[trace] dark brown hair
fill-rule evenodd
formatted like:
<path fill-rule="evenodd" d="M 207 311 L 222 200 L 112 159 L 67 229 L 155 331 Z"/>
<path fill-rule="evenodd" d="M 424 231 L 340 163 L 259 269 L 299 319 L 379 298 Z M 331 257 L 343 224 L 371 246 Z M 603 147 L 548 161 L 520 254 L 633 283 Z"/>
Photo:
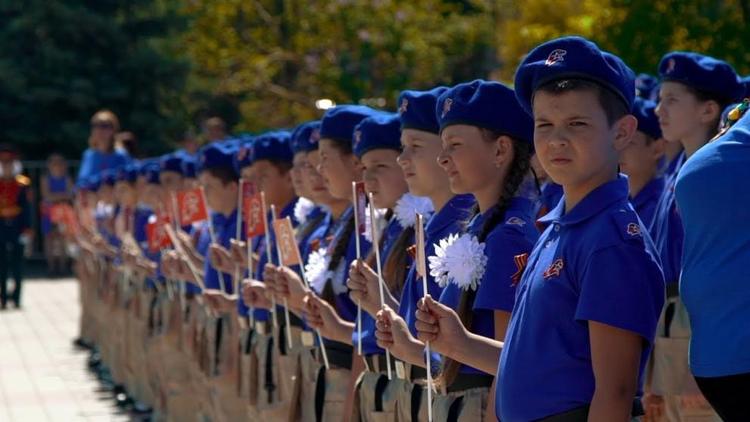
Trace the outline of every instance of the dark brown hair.
<path fill-rule="evenodd" d="M 521 184 L 531 168 L 530 162 L 533 151 L 529 142 L 512 138 L 514 153 L 514 159 L 504 179 L 504 186 L 497 204 L 489 210 L 478 237 L 478 242 L 484 242 L 495 227 L 504 221 L 506 210 L 517 193 Z M 474 312 L 473 307 L 476 296 L 476 290 L 467 289 L 462 292 L 456 311 L 463 325 L 468 329 L 472 328 Z M 461 363 L 449 358 L 445 358 L 440 376 L 435 380 L 441 385 L 448 387 L 453 383 L 459 372 Z M 482 128 L 483 138 L 488 141 L 494 141 L 503 134 Z M 475 214 L 479 211 L 476 207 Z"/>
<path fill-rule="evenodd" d="M 568 92 L 591 91 L 596 92 L 598 100 L 606 115 L 610 126 L 624 116 L 630 114 L 629 108 L 623 99 L 611 89 L 597 82 L 585 79 L 575 78 L 570 78 L 566 79 L 560 79 L 547 82 L 539 86 L 535 92 L 541 91 L 555 95 L 563 94 Z"/>

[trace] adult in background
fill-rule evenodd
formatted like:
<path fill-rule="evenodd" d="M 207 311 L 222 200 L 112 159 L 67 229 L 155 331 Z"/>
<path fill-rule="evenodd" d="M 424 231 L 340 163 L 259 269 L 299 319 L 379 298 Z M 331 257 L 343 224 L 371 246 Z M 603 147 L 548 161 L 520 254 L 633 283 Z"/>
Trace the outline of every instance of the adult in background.
<path fill-rule="evenodd" d="M 51 214 L 55 205 L 64 204 L 72 205 L 72 196 L 73 182 L 68 173 L 68 163 L 61 154 L 51 154 L 47 161 L 47 172 L 40 180 L 40 184 L 42 200 L 41 207 L 41 228 L 44 239 L 44 250 L 49 276 L 61 275 L 67 270 L 67 260 L 64 240 L 62 233 L 56 225 Z"/>
<path fill-rule="evenodd" d="M 93 115 L 91 119 L 91 129 L 88 144 L 88 148 L 83 154 L 79 171 L 77 181 L 81 182 L 90 176 L 99 174 L 102 170 L 120 167 L 124 165 L 128 162 L 129 158 L 124 152 L 115 150 L 115 141 L 114 137 L 120 128 L 119 121 L 116 115 L 112 112 L 108 110 L 100 110 Z"/>

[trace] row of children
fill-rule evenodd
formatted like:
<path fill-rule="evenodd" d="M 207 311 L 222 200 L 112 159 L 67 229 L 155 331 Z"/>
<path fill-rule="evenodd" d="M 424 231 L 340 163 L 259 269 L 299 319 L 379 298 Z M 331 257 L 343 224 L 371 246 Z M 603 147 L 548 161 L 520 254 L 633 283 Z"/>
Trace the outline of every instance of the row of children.
<path fill-rule="evenodd" d="M 210 143 L 193 156 L 181 151 L 102 173 L 80 182 L 77 206 L 82 229 L 77 239 L 84 251 L 77 263 L 83 307 L 81 337 L 97 347 L 114 380 L 168 420 L 396 420 L 611 421 L 638 418 L 681 420 L 687 396 L 700 398 L 687 369 L 688 321 L 678 295 L 682 230 L 673 190 L 682 163 L 715 135 L 723 108 L 746 93 L 728 64 L 695 53 L 671 52 L 660 62 L 660 104 L 636 97 L 635 76 L 622 60 L 580 37 L 564 37 L 533 48 L 518 68 L 513 89 L 500 83 L 481 80 L 423 91 L 402 91 L 397 114 L 354 105 L 333 106 L 319 121 L 304 123 L 291 132 L 282 130 Z M 747 350 L 737 346 L 732 362 L 716 373 L 704 354 L 696 355 L 695 375 L 708 378 L 749 372 Z M 725 394 L 713 403 L 725 420 L 738 420 L 746 404 Z M 702 418 L 716 417 L 705 403 L 698 400 Z"/>

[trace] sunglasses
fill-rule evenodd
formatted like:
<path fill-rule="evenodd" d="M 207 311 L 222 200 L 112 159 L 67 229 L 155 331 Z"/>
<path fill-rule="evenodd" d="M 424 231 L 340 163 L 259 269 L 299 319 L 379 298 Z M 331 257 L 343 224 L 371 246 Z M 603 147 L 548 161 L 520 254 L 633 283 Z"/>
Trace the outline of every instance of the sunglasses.
<path fill-rule="evenodd" d="M 113 124 L 109 122 L 92 122 L 91 124 L 91 128 L 94 129 L 113 129 Z"/>

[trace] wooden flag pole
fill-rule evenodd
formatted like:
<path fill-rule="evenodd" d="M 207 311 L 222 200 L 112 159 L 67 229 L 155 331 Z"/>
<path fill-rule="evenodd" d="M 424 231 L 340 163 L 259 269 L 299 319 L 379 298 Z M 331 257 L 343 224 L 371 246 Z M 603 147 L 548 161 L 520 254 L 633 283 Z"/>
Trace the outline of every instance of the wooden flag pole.
<path fill-rule="evenodd" d="M 370 214 L 371 228 L 373 243 L 373 247 L 375 251 L 380 297 L 381 309 L 384 309 L 384 281 L 382 275 L 381 261 L 379 243 L 379 234 L 376 226 L 375 211 L 373 203 L 372 195 L 370 192 L 369 197 L 369 202 Z M 386 348 L 386 359 L 388 380 L 392 379 L 391 359 L 390 351 Z"/>
<path fill-rule="evenodd" d="M 355 229 L 356 258 L 358 265 L 361 263 L 361 253 L 360 234 L 359 229 L 360 225 L 359 218 L 359 209 L 358 211 L 359 204 L 357 192 L 357 182 L 352 182 L 352 192 Z M 358 342 L 357 347 L 357 351 L 358 355 L 362 356 L 362 313 L 361 302 L 358 298 L 357 303 L 357 308 L 356 325 Z"/>
<path fill-rule="evenodd" d="M 283 299 L 284 314 L 286 327 L 286 333 L 288 348 L 291 349 L 293 345 L 291 330 L 290 318 L 288 306 L 288 301 L 285 296 Z M 278 237 L 278 233 L 276 233 L 275 244 L 279 267 L 283 266 L 284 264 L 281 251 L 279 245 Z M 277 220 L 275 205 L 271 205 L 272 223 L 275 223 Z"/>
<path fill-rule="evenodd" d="M 263 212 L 265 236 L 265 251 L 268 263 L 272 263 L 272 258 L 270 240 L 270 233 L 267 215 L 268 211 L 268 208 L 266 203 L 265 192 L 261 190 L 261 199 Z M 274 338 L 278 329 L 278 321 L 276 311 L 276 301 L 274 296 L 272 296 L 272 308 L 271 312 L 272 316 L 272 320 L 274 331 Z"/>
<path fill-rule="evenodd" d="M 416 229 L 417 244 L 416 263 L 417 273 L 422 279 L 423 297 L 427 297 L 428 287 L 426 273 L 426 267 L 425 246 L 424 231 L 423 216 L 417 212 L 415 225 Z M 426 341 L 426 355 L 427 395 L 428 421 L 432 422 L 433 418 L 432 409 L 432 400 L 434 384 L 431 371 L 432 367 L 430 342 Z"/>

